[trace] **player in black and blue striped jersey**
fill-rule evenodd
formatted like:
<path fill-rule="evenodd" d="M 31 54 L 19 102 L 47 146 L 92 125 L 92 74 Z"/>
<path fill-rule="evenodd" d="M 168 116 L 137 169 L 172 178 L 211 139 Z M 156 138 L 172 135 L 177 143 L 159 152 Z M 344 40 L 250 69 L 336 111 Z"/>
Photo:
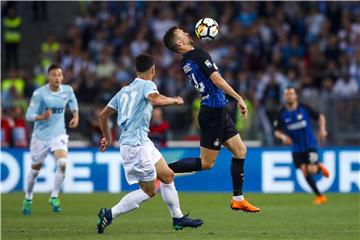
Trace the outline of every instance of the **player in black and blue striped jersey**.
<path fill-rule="evenodd" d="M 218 155 L 222 145 L 232 152 L 231 171 L 233 190 L 233 197 L 231 201 L 231 208 L 235 210 L 242 210 L 248 212 L 258 212 L 261 210 L 254 206 L 244 199 L 242 190 L 244 174 L 244 163 L 246 155 L 246 147 L 237 131 L 231 118 L 226 110 L 227 100 L 225 94 L 229 95 L 235 99 L 243 117 L 247 118 L 247 108 L 243 100 L 223 78 L 220 74 L 216 65 L 209 54 L 205 51 L 194 47 L 194 42 L 189 33 L 178 27 L 174 26 L 165 33 L 163 40 L 166 47 L 171 50 L 182 55 L 182 67 L 184 72 L 194 87 L 200 94 L 202 100 L 198 118 L 200 129 L 200 157 L 181 159 L 168 165 L 176 173 L 199 171 L 212 168 Z"/>
<path fill-rule="evenodd" d="M 318 148 L 317 143 L 311 123 L 312 119 L 319 122 L 319 140 L 324 141 L 327 135 L 326 126 L 326 120 L 324 115 L 318 113 L 306 105 L 298 103 L 296 91 L 294 87 L 289 87 L 284 90 L 285 107 L 283 107 L 274 123 L 275 131 L 275 136 L 285 144 L 292 144 L 292 149 L 293 161 L 296 168 L 301 170 L 307 182 L 312 189 L 316 196 L 313 204 L 322 204 L 327 201 L 325 196 L 320 193 L 312 176 L 321 172 L 325 177 L 329 177 L 329 173 L 323 164 L 319 163 L 318 159 L 317 148 Z"/>

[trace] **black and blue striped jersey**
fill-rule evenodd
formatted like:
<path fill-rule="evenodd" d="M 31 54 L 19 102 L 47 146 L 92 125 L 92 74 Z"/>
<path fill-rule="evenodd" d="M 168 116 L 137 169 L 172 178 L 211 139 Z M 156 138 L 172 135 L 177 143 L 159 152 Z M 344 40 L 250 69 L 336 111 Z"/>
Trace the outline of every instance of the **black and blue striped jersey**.
<path fill-rule="evenodd" d="M 223 107 L 227 104 L 227 100 L 223 91 L 216 86 L 214 84 L 210 78 L 210 75 L 214 72 L 219 70 L 216 65 L 213 61 L 210 55 L 205 51 L 201 49 L 195 49 L 187 52 L 183 55 L 182 64 L 183 69 L 185 73 L 189 79 L 196 90 L 200 93 L 202 101 L 201 100 L 201 105 L 207 106 L 213 108 L 219 108 Z"/>
<path fill-rule="evenodd" d="M 313 110 L 309 107 L 303 104 L 298 104 L 298 106 L 295 110 L 291 111 L 288 110 L 284 107 L 280 112 L 277 119 L 274 123 L 275 130 L 279 130 L 285 133 L 291 138 L 292 142 L 292 151 L 297 153 L 298 152 L 306 152 L 310 150 L 317 150 L 317 141 L 314 134 L 311 124 L 311 119 L 318 120 L 320 114 Z"/>

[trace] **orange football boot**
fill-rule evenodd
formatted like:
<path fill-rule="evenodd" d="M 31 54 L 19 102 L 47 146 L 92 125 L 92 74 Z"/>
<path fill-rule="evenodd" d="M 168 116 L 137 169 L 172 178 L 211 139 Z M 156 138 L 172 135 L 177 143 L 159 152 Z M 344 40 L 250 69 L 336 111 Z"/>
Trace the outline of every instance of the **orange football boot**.
<path fill-rule="evenodd" d="M 330 176 L 329 172 L 325 166 L 324 164 L 319 164 L 319 165 L 322 175 L 328 178 Z"/>
<path fill-rule="evenodd" d="M 260 211 L 260 208 L 258 208 L 254 206 L 245 199 L 241 201 L 239 201 L 232 199 L 231 202 L 231 206 L 230 204 L 231 209 L 236 210 L 241 210 L 247 212 L 255 213 Z"/>
<path fill-rule="evenodd" d="M 314 199 L 313 204 L 317 205 L 321 205 L 327 202 L 327 197 L 324 195 L 318 195 L 320 196 L 316 196 L 315 201 Z"/>

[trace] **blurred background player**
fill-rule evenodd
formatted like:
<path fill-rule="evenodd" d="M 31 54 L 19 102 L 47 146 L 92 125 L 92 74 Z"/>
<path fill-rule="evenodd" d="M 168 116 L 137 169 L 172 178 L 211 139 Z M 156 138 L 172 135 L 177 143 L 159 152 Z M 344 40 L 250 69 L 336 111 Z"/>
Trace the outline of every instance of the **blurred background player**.
<path fill-rule="evenodd" d="M 99 150 L 103 153 L 112 142 L 108 121 L 109 117 L 115 113 L 118 113 L 118 124 L 122 131 L 120 138 L 120 153 L 124 163 L 125 176 L 129 184 L 138 184 L 140 188 L 127 194 L 114 206 L 111 209 L 101 208 L 98 215 L 97 229 L 98 233 L 103 233 L 106 227 L 111 224 L 112 220 L 121 215 L 129 212 L 137 208 L 145 201 L 156 195 L 156 178 L 161 181 L 160 186 L 162 198 L 167 205 L 173 220 L 173 228 L 177 230 L 187 227 L 197 227 L 203 224 L 203 221 L 198 219 L 194 220 L 189 218 L 181 212 L 178 195 L 173 181 L 174 173 L 168 166 L 161 154 L 154 145 L 148 136 L 151 114 L 153 109 L 153 105 L 182 105 L 183 101 L 181 97 L 172 98 L 159 94 L 156 86 L 152 81 L 155 74 L 155 63 L 153 57 L 149 55 L 139 55 L 135 60 L 135 65 L 137 78 L 129 85 L 121 89 L 110 101 L 100 114 L 100 124 L 103 136 Z"/>
<path fill-rule="evenodd" d="M 312 176 L 321 172 L 324 177 L 329 177 L 329 173 L 325 166 L 318 161 L 317 147 L 317 142 L 311 124 L 311 118 L 319 122 L 319 140 L 324 141 L 327 135 L 326 126 L 326 120 L 324 115 L 316 112 L 307 106 L 299 103 L 297 97 L 296 91 L 294 87 L 289 87 L 284 90 L 285 107 L 280 112 L 277 119 L 274 123 L 275 129 L 275 137 L 281 140 L 285 144 L 292 144 L 292 149 L 293 161 L 296 168 L 301 170 L 307 182 L 316 196 L 315 200 L 312 202 L 315 204 L 322 204 L 326 202 L 327 198 L 319 192 L 317 185 Z"/>
<path fill-rule="evenodd" d="M 249 212 L 258 212 L 261 210 L 254 206 L 244 199 L 242 190 L 244 174 L 244 163 L 247 150 L 233 122 L 226 109 L 228 101 L 225 96 L 226 94 L 236 99 L 237 105 L 241 111 L 241 115 L 246 118 L 248 113 L 246 105 L 241 96 L 236 93 L 233 89 L 223 78 L 219 73 L 216 65 L 209 54 L 203 50 L 194 48 L 194 42 L 189 33 L 188 33 L 176 26 L 169 29 L 165 34 L 163 39 L 165 46 L 169 49 L 182 55 L 182 65 L 184 72 L 190 80 L 195 89 L 198 91 L 202 98 L 200 111 L 198 115 L 198 119 L 200 127 L 200 158 L 188 158 L 182 159 L 170 164 L 169 167 L 176 173 L 199 171 L 212 168 L 218 155 L 222 145 L 232 152 L 231 171 L 233 190 L 233 197 L 231 201 L 231 208 L 235 210 L 241 210 Z"/>
<path fill-rule="evenodd" d="M 49 66 L 48 71 L 48 84 L 36 90 L 32 96 L 29 107 L 26 113 L 26 119 L 29 121 L 34 121 L 34 126 L 30 144 L 30 149 L 32 160 L 31 170 L 29 172 L 26 179 L 25 199 L 23 202 L 23 215 L 30 215 L 31 211 L 33 195 L 33 191 L 36 180 L 43 163 L 48 153 L 51 152 L 55 158 L 57 167 L 54 178 L 54 185 L 49 202 L 52 207 L 53 212 L 61 212 L 59 194 L 61 186 L 65 177 L 65 173 L 67 158 L 68 144 L 68 135 L 66 134 L 64 113 L 68 103 L 73 116 L 69 123 L 69 128 L 77 128 L 79 120 L 77 100 L 71 86 L 67 85 L 62 85 L 63 75 L 61 67 L 54 64 Z"/>

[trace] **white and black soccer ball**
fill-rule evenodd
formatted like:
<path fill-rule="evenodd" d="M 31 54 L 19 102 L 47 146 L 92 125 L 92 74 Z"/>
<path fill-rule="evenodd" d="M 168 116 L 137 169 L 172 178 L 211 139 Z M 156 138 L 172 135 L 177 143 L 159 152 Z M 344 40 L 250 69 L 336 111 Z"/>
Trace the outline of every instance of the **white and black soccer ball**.
<path fill-rule="evenodd" d="M 210 18 L 202 18 L 196 23 L 195 28 L 195 33 L 198 38 L 202 40 L 209 41 L 214 39 L 218 36 L 219 32 L 219 26 L 217 22 L 214 19 Z"/>

